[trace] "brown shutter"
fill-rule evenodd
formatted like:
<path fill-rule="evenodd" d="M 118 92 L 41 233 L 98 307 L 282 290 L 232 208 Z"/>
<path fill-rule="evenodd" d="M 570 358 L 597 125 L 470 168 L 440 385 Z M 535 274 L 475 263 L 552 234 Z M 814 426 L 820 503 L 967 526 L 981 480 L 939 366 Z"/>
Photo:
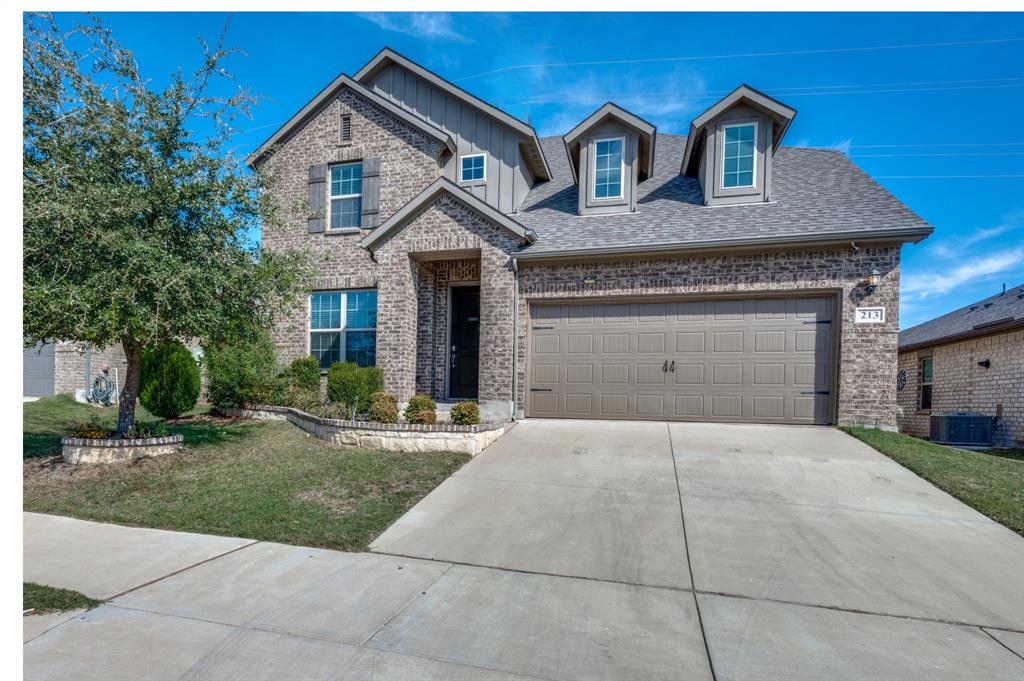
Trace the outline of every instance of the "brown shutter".
<path fill-rule="evenodd" d="M 365 229 L 375 229 L 379 224 L 379 201 L 380 179 L 380 158 L 364 158 L 362 172 L 362 190 L 361 227 Z"/>
<path fill-rule="evenodd" d="M 327 170 L 326 164 L 318 164 L 309 166 L 308 194 L 309 198 L 309 215 L 307 221 L 309 233 L 324 233 L 326 223 L 326 204 Z"/>

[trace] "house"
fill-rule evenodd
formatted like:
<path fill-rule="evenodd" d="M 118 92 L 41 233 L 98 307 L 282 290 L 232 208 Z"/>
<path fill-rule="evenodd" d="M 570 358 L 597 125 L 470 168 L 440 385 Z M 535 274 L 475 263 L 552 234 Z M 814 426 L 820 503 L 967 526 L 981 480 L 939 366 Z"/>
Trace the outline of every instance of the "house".
<path fill-rule="evenodd" d="M 599 108 L 562 136 L 539 138 L 532 127 L 387 48 L 352 76 L 339 75 L 247 158 L 247 165 L 267 175 L 276 216 L 263 227 L 264 247 L 305 251 L 319 271 L 309 298 L 279 321 L 273 333 L 283 361 L 311 353 L 325 366 L 344 360 L 382 367 L 387 388 L 403 401 L 419 391 L 440 400 L 476 399 L 489 418 L 542 417 L 866 424 L 895 429 L 900 245 L 927 237 L 933 229 L 838 152 L 781 146 L 796 111 L 744 84 L 693 120 L 686 135 L 660 134 L 651 123 L 611 102 Z"/>
<path fill-rule="evenodd" d="M 109 366 L 112 376 L 117 375 L 122 382 L 127 369 L 127 362 L 121 345 L 114 345 L 101 350 L 84 343 L 61 342 L 57 343 L 38 343 L 34 346 L 23 350 L 23 395 L 27 397 L 42 397 L 63 393 L 73 393 L 78 389 L 88 389 L 104 366 Z"/>
<path fill-rule="evenodd" d="M 898 424 L 901 431 L 926 438 L 930 431 L 930 415 L 951 412 L 974 412 L 1001 417 L 995 436 L 995 443 L 1004 446 L 1024 446 L 1024 285 L 1019 285 L 977 302 L 901 332 L 899 336 L 899 367 L 897 377 Z"/>

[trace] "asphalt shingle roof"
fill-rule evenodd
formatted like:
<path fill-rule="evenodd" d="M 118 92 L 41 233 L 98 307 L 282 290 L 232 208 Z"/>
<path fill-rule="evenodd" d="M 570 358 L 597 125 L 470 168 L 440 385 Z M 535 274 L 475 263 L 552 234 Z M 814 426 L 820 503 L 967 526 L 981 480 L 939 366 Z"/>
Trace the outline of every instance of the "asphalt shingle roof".
<path fill-rule="evenodd" d="M 1017 322 L 1024 323 L 1024 284 L 1022 284 L 934 319 L 900 332 L 899 337 L 899 346 L 901 350 L 908 347 L 918 347 L 934 343 L 946 338 L 974 332 L 982 332 L 987 328 L 1002 328 L 1006 324 Z"/>
<path fill-rule="evenodd" d="M 679 175 L 687 136 L 658 134 L 655 143 L 655 176 L 639 184 L 636 213 L 578 217 L 578 187 L 574 184 L 561 137 L 542 137 L 541 144 L 554 176 L 551 181 L 539 183 L 531 190 L 515 219 L 538 234 L 538 241 L 523 250 L 530 254 L 610 247 L 681 246 L 713 240 L 749 239 L 801 236 L 815 237 L 839 232 L 891 230 L 909 228 L 929 229 L 929 225 L 838 151 L 780 146 L 774 157 L 772 173 L 772 202 L 720 207 L 704 206 L 698 180 Z"/>

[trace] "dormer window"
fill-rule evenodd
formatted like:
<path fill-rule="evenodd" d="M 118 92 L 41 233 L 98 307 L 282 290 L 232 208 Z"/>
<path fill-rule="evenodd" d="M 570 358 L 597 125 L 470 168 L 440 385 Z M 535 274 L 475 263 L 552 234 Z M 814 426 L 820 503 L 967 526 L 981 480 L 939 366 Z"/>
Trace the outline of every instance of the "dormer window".
<path fill-rule="evenodd" d="M 732 188 L 751 187 L 755 186 L 755 142 L 757 130 L 756 122 L 723 126 L 723 166 L 722 187 L 726 189 Z"/>
<path fill-rule="evenodd" d="M 477 154 L 462 156 L 460 160 L 460 179 L 462 183 L 471 182 L 482 182 L 486 181 L 486 154 Z"/>
<path fill-rule="evenodd" d="M 623 185 L 624 167 L 623 158 L 624 138 L 615 138 L 594 140 L 594 176 L 593 197 L 598 200 L 607 199 L 621 199 L 623 195 L 622 191 Z"/>

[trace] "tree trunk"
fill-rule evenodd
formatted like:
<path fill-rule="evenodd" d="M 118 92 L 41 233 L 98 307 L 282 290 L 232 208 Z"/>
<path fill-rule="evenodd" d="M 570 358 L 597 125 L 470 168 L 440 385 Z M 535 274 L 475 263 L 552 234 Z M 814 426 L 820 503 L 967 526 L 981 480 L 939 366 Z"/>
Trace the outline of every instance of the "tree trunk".
<path fill-rule="evenodd" d="M 123 339 L 122 344 L 127 361 L 127 368 L 123 385 L 120 392 L 118 420 L 116 433 L 118 437 L 124 437 L 135 423 L 135 409 L 139 391 L 141 378 L 141 345 L 133 339 Z"/>

